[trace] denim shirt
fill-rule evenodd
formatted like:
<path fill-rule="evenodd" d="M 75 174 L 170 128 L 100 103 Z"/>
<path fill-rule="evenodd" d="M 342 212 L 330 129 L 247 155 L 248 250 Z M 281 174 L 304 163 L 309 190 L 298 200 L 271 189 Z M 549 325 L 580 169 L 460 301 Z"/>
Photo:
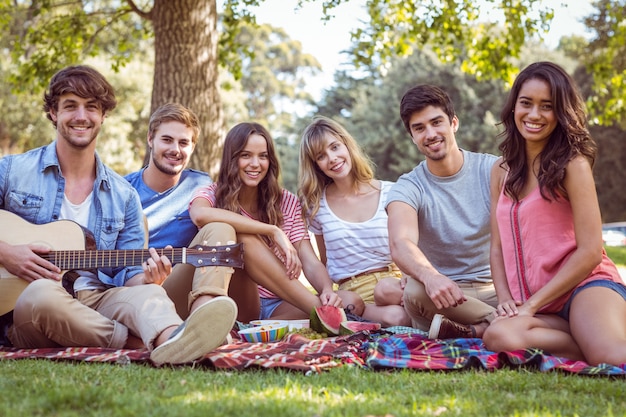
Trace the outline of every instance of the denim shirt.
<path fill-rule="evenodd" d="M 0 208 L 11 212 L 34 224 L 42 224 L 59 220 L 62 202 L 64 197 L 65 180 L 60 169 L 55 142 L 46 146 L 37 148 L 22 154 L 8 155 L 0 159 Z M 143 215 L 139 198 L 136 192 L 125 179 L 103 164 L 96 153 L 96 181 L 94 182 L 92 207 L 87 228 L 94 237 L 97 250 L 118 250 L 143 249 L 145 241 Z M 141 265 L 115 268 L 98 268 L 98 279 L 107 286 L 123 286 L 126 281 L 142 271 Z"/>

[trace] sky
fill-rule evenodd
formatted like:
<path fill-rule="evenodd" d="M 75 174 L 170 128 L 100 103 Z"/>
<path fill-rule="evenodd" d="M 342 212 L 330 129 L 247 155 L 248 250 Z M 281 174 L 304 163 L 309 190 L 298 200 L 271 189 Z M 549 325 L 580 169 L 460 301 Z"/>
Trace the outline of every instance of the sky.
<path fill-rule="evenodd" d="M 322 1 L 306 2 L 301 9 L 297 9 L 298 0 L 264 0 L 255 12 L 258 24 L 268 23 L 273 26 L 283 28 L 291 38 L 300 41 L 303 47 L 303 52 L 313 55 L 322 65 L 322 73 L 310 80 L 308 90 L 316 99 L 320 99 L 322 90 L 332 86 L 334 73 L 343 67 L 349 68 L 349 57 L 341 52 L 350 46 L 350 31 L 362 25 L 367 16 L 364 6 L 367 0 L 351 0 L 333 9 L 334 18 L 327 22 L 322 21 Z M 575 33 L 585 36 L 585 26 L 579 21 L 592 11 L 591 0 L 579 0 L 575 2 L 563 0 L 544 0 L 543 4 L 555 8 L 555 16 L 545 40 L 550 47 L 556 47 L 560 37 Z"/>

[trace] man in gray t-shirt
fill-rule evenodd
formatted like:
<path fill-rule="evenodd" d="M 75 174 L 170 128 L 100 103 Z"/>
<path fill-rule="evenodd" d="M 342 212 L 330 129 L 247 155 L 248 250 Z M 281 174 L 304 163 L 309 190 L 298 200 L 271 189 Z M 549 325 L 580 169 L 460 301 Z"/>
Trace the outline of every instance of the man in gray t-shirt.
<path fill-rule="evenodd" d="M 430 338 L 481 337 L 498 303 L 491 277 L 489 259 L 490 235 L 490 203 L 489 186 L 491 169 L 497 158 L 493 155 L 473 153 L 459 149 L 455 136 L 459 123 L 449 96 L 440 88 L 428 85 L 420 85 L 409 90 L 402 99 L 400 109 L 402 120 L 418 149 L 426 159 L 410 172 L 401 176 L 388 195 L 387 204 L 389 235 L 392 258 L 407 277 L 403 298 L 405 308 L 411 318 L 413 326 L 428 331 Z"/>

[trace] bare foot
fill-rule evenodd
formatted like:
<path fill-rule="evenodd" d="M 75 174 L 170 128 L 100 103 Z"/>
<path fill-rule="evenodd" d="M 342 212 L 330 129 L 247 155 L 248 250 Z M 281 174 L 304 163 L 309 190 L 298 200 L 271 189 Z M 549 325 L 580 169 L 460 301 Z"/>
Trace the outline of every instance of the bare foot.
<path fill-rule="evenodd" d="M 485 331 L 489 325 L 489 323 L 485 321 L 478 323 L 473 325 L 474 328 L 476 333 L 476 337 L 481 339 Z"/>

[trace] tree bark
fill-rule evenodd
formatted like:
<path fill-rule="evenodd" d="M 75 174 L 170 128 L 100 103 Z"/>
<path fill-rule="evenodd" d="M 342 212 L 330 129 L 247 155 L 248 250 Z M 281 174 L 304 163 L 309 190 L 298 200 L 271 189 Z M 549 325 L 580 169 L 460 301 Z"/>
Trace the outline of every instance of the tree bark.
<path fill-rule="evenodd" d="M 151 112 L 155 111 L 159 106 L 168 102 L 177 102 L 193 110 L 199 117 L 201 128 L 200 136 L 190 163 L 190 167 L 208 172 L 214 177 L 219 167 L 224 134 L 223 117 L 218 84 L 218 33 L 217 24 L 218 18 L 215 0 L 154 0 L 154 6 L 151 12 L 154 32 L 155 60 Z"/>

